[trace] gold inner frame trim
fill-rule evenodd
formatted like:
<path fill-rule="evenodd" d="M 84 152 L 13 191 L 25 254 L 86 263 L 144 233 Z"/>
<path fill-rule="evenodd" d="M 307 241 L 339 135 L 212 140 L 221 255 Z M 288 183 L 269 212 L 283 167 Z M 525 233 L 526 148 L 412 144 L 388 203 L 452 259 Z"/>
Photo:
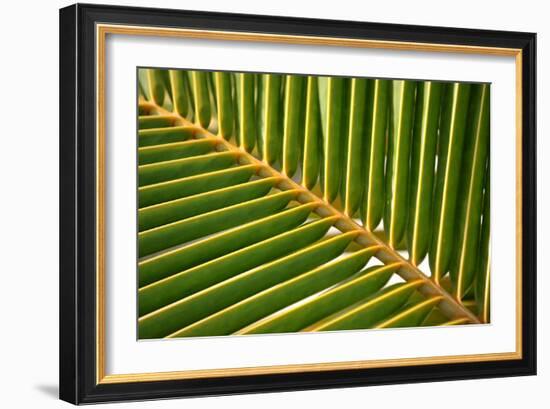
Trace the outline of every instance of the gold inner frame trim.
<path fill-rule="evenodd" d="M 225 377 L 359 369 L 490 361 L 517 360 L 522 358 L 522 163 L 522 49 L 425 43 L 308 36 L 189 29 L 105 24 L 96 24 L 96 106 L 97 110 L 96 125 L 96 238 L 96 384 L 104 384 Z M 105 43 L 107 34 L 237 41 L 277 43 L 286 44 L 332 46 L 410 51 L 420 51 L 490 55 L 515 57 L 516 75 L 516 346 L 513 352 L 389 359 L 267 366 L 125 374 L 105 374 L 105 267 L 104 263 L 105 235 L 105 211 L 104 207 L 105 191 Z"/>

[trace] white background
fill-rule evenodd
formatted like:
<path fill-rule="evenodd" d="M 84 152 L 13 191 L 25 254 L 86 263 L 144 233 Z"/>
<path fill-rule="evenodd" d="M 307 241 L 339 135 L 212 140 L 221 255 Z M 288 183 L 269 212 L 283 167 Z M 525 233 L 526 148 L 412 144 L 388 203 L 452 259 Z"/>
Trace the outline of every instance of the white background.
<path fill-rule="evenodd" d="M 0 355 L 2 393 L 0 399 L 4 407 L 59 407 L 67 405 L 57 401 L 58 285 L 58 99 L 58 8 L 69 3 L 60 1 L 16 1 L 4 5 L 0 27 L 2 49 L 0 110 L 2 117 L 0 175 L 3 191 L 0 202 L 1 217 L 2 281 L 0 304 L 2 323 Z M 341 0 L 329 3 L 282 0 L 267 2 L 236 0 L 230 2 L 205 0 L 186 4 L 180 1 L 104 1 L 108 3 L 252 13 L 386 22 L 532 31 L 538 32 L 539 112 L 538 140 L 539 209 L 548 208 L 548 184 L 544 187 L 545 176 L 550 170 L 550 162 L 543 159 L 549 155 L 548 126 L 543 114 L 549 111 L 546 82 L 542 74 L 548 71 L 550 29 L 547 24 L 548 10 L 543 9 L 543 1 L 486 2 L 463 0 L 457 8 L 438 1 L 400 1 L 373 3 Z M 345 402 L 350 406 L 380 405 L 389 406 L 462 408 L 470 404 L 479 407 L 517 407 L 528 402 L 535 408 L 547 406 L 550 365 L 547 349 L 549 297 L 541 297 L 550 290 L 545 273 L 549 266 L 543 256 L 549 244 L 546 230 L 550 229 L 550 218 L 539 210 L 539 277 L 539 377 L 482 380 L 274 394 L 251 395 L 163 402 L 125 404 L 126 407 L 171 407 L 212 408 L 220 406 L 248 408 L 311 405 L 330 408 Z"/>

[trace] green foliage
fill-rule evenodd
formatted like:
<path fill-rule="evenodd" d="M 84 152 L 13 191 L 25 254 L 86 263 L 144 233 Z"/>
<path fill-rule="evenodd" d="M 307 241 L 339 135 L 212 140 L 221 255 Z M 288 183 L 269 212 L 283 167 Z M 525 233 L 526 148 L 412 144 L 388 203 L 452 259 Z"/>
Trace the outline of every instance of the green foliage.
<path fill-rule="evenodd" d="M 483 323 L 489 320 L 490 217 L 489 172 L 489 85 L 400 80 L 147 69 L 139 71 L 138 166 L 139 338 L 152 338 L 465 324 L 472 321 L 472 310 Z M 404 266 L 417 272 L 416 280 L 401 271 Z M 428 255 L 430 268 L 417 269 Z M 383 250 L 385 263 L 378 260 L 378 252 Z M 438 308 L 444 299 L 447 308 Z"/>
<path fill-rule="evenodd" d="M 407 229 L 408 248 L 411 261 L 417 265 L 424 259 L 428 251 L 432 230 L 432 211 L 433 191 L 435 172 L 435 165 L 441 102 L 441 91 L 443 87 L 442 83 L 424 81 L 418 84 L 416 100 L 416 108 L 413 135 L 411 159 L 408 231 Z"/>
<path fill-rule="evenodd" d="M 378 226 L 383 217 L 385 201 L 385 182 L 386 140 L 388 121 L 391 81 L 385 80 L 372 80 L 372 85 L 367 100 L 367 105 L 371 107 L 367 116 L 367 131 L 364 157 L 366 178 L 365 183 L 365 189 L 363 197 L 363 226 L 370 231 L 374 231 Z"/>

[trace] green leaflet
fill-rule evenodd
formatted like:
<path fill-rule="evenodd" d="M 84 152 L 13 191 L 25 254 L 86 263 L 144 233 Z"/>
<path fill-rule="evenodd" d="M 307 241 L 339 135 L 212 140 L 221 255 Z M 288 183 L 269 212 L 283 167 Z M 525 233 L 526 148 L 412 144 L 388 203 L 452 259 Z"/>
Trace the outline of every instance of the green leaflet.
<path fill-rule="evenodd" d="M 305 123 L 304 148 L 302 167 L 303 176 L 301 183 L 309 189 L 314 187 L 318 178 L 319 168 L 321 161 L 321 150 L 322 134 L 319 101 L 319 95 L 317 81 L 317 77 L 310 76 L 307 80 L 306 103 L 305 112 L 306 110 Z"/>
<path fill-rule="evenodd" d="M 347 216 L 352 217 L 359 208 L 363 193 L 365 172 L 362 163 L 364 156 L 364 145 L 368 145 L 368 136 L 366 131 L 367 125 L 366 121 L 368 109 L 370 108 L 367 104 L 367 95 L 368 81 L 365 79 L 355 78 L 351 80 L 351 86 L 349 124 L 349 131 L 348 136 L 346 166 L 344 178 L 344 211 Z"/>
<path fill-rule="evenodd" d="M 232 93 L 233 119 L 233 129 L 232 136 L 229 140 L 234 145 L 239 146 L 243 148 L 240 138 L 241 133 L 240 120 L 240 110 L 239 106 L 240 92 L 240 88 L 239 83 L 238 74 L 234 73 L 230 73 L 229 81 Z"/>
<path fill-rule="evenodd" d="M 163 77 L 163 70 L 155 69 L 147 69 L 147 74 L 148 88 L 153 101 L 159 106 L 163 106 L 165 97 L 165 81 Z"/>
<path fill-rule="evenodd" d="M 373 247 L 363 249 L 345 257 L 328 263 L 291 279 L 276 285 L 241 301 L 186 327 L 178 332 L 176 336 L 228 335 L 268 315 L 306 297 L 331 286 L 351 276 L 364 266 L 368 260 L 379 248 Z"/>
<path fill-rule="evenodd" d="M 441 325 L 448 321 L 449 319 L 448 317 L 444 315 L 442 311 L 436 306 L 429 313 L 425 318 L 420 325 L 423 326 L 436 326 Z"/>
<path fill-rule="evenodd" d="M 475 290 L 475 299 L 477 303 L 480 319 L 484 322 L 490 322 L 490 233 L 490 165 L 488 161 L 485 178 L 485 190 L 483 196 L 483 216 L 479 244 L 477 272 Z"/>
<path fill-rule="evenodd" d="M 245 73 L 237 74 L 238 99 L 239 121 L 239 144 L 248 152 L 252 152 L 255 146 L 257 129 L 256 122 L 255 95 L 255 74 Z"/>
<path fill-rule="evenodd" d="M 139 80 L 138 82 L 138 98 L 143 98 L 147 99 L 146 92 L 146 91 L 141 82 Z M 144 111 L 140 110 L 139 113 L 139 115 L 144 115 L 145 113 Z"/>
<path fill-rule="evenodd" d="M 154 128 L 140 129 L 138 132 L 138 146 L 139 148 L 185 141 L 194 138 L 197 132 L 195 128 L 186 126 L 174 126 L 176 127 Z M 173 123 L 173 119 L 171 116 L 171 123 Z"/>
<path fill-rule="evenodd" d="M 147 146 L 138 149 L 138 164 L 141 165 L 177 159 L 202 155 L 211 152 L 217 144 L 216 139 L 207 138 L 202 139 L 197 139 L 181 142 L 177 142 L 153 146 Z"/>
<path fill-rule="evenodd" d="M 262 88 L 261 97 L 259 108 L 260 120 L 259 124 L 260 128 L 262 154 L 261 158 L 271 165 L 281 159 L 282 143 L 281 109 L 282 101 L 281 94 L 282 76 L 275 74 L 262 74 L 263 78 L 261 84 Z"/>
<path fill-rule="evenodd" d="M 265 240 L 186 270 L 142 288 L 139 291 L 139 302 L 140 316 L 153 311 L 165 305 L 169 304 L 224 280 L 305 247 L 322 238 L 336 220 L 336 217 L 321 219 Z"/>
<path fill-rule="evenodd" d="M 188 97 L 189 95 L 189 114 L 187 117 L 188 120 L 192 122 L 196 122 L 197 120 L 195 101 L 192 84 L 191 71 L 187 71 L 185 72 L 187 80 L 184 84 L 185 85 L 187 92 Z"/>
<path fill-rule="evenodd" d="M 416 302 L 394 316 L 376 325 L 376 328 L 389 328 L 412 327 L 420 326 L 421 324 L 443 297 L 439 296 L 437 297 L 433 297 L 426 300 Z"/>
<path fill-rule="evenodd" d="M 386 151 L 386 131 L 388 118 L 391 82 L 387 80 L 373 80 L 372 87 L 369 88 L 367 99 L 368 103 L 372 108 L 368 114 L 368 136 L 367 140 L 368 144 L 366 152 L 366 167 L 365 190 L 363 202 L 363 225 L 367 230 L 374 231 L 381 221 L 383 216 L 385 199 L 384 188 L 384 171 Z"/>
<path fill-rule="evenodd" d="M 139 267 L 139 286 L 141 287 L 187 269 L 247 246 L 269 238 L 293 228 L 301 224 L 315 207 L 315 204 L 307 204 L 292 208 L 271 216 L 252 221 L 239 227 L 193 243 L 181 248 L 170 251 L 140 262 Z"/>
<path fill-rule="evenodd" d="M 432 222 L 432 202 L 438 130 L 440 112 L 442 83 L 425 81 L 418 84 L 416 100 L 416 108 L 411 161 L 411 180 L 410 185 L 408 233 L 407 237 L 409 257 L 414 266 L 420 264 L 427 254 L 430 243 Z"/>
<path fill-rule="evenodd" d="M 168 128 L 174 126 L 178 121 L 178 117 L 171 115 L 148 115 L 144 116 L 138 116 L 138 127 L 139 131 L 146 130 L 154 128 Z"/>
<path fill-rule="evenodd" d="M 343 170 L 343 158 L 345 146 L 346 125 L 343 123 L 348 119 L 345 115 L 346 109 L 346 101 L 348 81 L 344 78 L 334 77 L 327 77 L 326 96 L 320 95 L 321 105 L 324 106 L 324 116 L 325 120 L 323 125 L 324 143 L 324 170 L 323 174 L 324 190 L 324 200 L 330 203 L 335 200 L 339 192 Z"/>
<path fill-rule="evenodd" d="M 216 77 L 217 73 L 216 71 L 207 71 L 206 80 L 208 86 L 211 105 L 213 111 L 212 113 L 214 117 L 217 117 L 218 101 L 218 94 Z"/>
<path fill-rule="evenodd" d="M 437 284 L 448 271 L 450 266 L 453 250 L 456 244 L 455 237 L 456 208 L 461 170 L 464 137 L 470 90 L 470 84 L 454 83 L 448 84 L 443 109 L 440 130 L 439 152 L 433 211 L 433 230 L 431 243 L 429 251 L 429 259 L 432 277 Z"/>
<path fill-rule="evenodd" d="M 357 303 L 344 310 L 330 316 L 311 326 L 304 329 L 304 331 L 327 331 L 353 329 L 361 329 L 370 328 L 375 324 L 390 316 L 404 304 L 417 287 L 421 286 L 421 281 L 396 284 L 386 288 L 363 301 Z"/>
<path fill-rule="evenodd" d="M 161 69 L 161 78 L 164 84 L 165 92 L 165 98 L 162 107 L 168 111 L 172 112 L 176 110 L 174 110 L 173 100 L 173 96 L 171 86 L 171 82 L 169 74 L 169 70 L 167 70 L 163 69 L 162 71 Z"/>
<path fill-rule="evenodd" d="M 138 185 L 143 186 L 198 174 L 211 172 L 217 170 L 228 168 L 236 164 L 239 156 L 238 152 L 225 151 L 227 152 L 217 152 L 202 156 L 192 157 L 161 162 L 138 166 Z"/>
<path fill-rule="evenodd" d="M 393 274 L 399 269 L 399 264 L 371 267 L 349 280 L 341 283 L 335 287 L 307 302 L 265 318 L 237 332 L 239 334 L 262 333 L 278 333 L 299 331 L 327 316 L 345 308 L 377 291 L 385 285 Z"/>
<path fill-rule="evenodd" d="M 256 143 L 256 156 L 263 160 L 265 159 L 263 155 L 264 153 L 264 145 L 263 141 L 264 135 L 263 131 L 265 128 L 264 119 L 265 121 L 265 89 L 264 91 L 265 83 L 265 75 L 257 74 L 255 84 L 255 107 Z"/>
<path fill-rule="evenodd" d="M 386 169 L 386 199 L 384 219 L 384 227 L 388 239 L 388 243 L 392 248 L 397 248 L 405 237 L 408 213 L 409 164 L 414 112 L 414 100 L 416 83 L 412 81 L 394 80 L 392 84 L 392 103 L 389 132 L 389 144 Z"/>
<path fill-rule="evenodd" d="M 153 99 L 149 88 L 148 79 L 148 74 L 147 69 L 138 69 L 138 92 L 142 93 L 144 99 L 148 101 L 152 101 Z M 142 114 L 140 113 L 140 115 L 144 115 Z"/>
<path fill-rule="evenodd" d="M 245 202 L 266 195 L 281 179 L 273 177 L 256 180 L 242 184 L 170 201 L 140 209 L 138 211 L 139 231 L 143 231 L 166 224 L 232 205 Z"/>
<path fill-rule="evenodd" d="M 215 80 L 218 121 L 218 132 L 224 139 L 229 140 L 233 133 L 234 125 L 233 101 L 231 83 L 231 74 L 224 72 L 215 72 L 214 75 Z"/>
<path fill-rule="evenodd" d="M 208 85 L 207 72 L 197 71 L 190 71 L 191 81 L 191 87 L 193 91 L 194 105 L 196 117 L 195 122 L 201 125 L 204 129 L 208 129 L 211 121 L 211 107 L 210 94 Z"/>
<path fill-rule="evenodd" d="M 297 191 L 289 190 L 257 199 L 223 208 L 158 227 L 138 233 L 138 240 L 139 258 L 167 248 L 188 242 L 192 240 L 236 226 L 258 218 L 267 216 L 283 209 L 296 195 Z"/>
<path fill-rule="evenodd" d="M 188 94 L 188 78 L 186 72 L 181 70 L 169 70 L 169 74 L 171 89 L 171 91 L 173 98 L 174 111 L 178 113 L 181 117 L 190 118 L 190 98 Z"/>
<path fill-rule="evenodd" d="M 169 336 L 178 337 L 178 330 L 243 299 L 279 283 L 292 278 L 306 271 L 322 264 L 341 254 L 350 242 L 357 235 L 356 231 L 343 234 L 308 247 L 302 250 L 229 279 L 183 299 L 164 308 L 140 318 L 138 322 L 139 338 L 153 338 Z"/>
<path fill-rule="evenodd" d="M 141 208 L 172 200 L 234 185 L 248 181 L 257 169 L 257 165 L 245 165 L 188 177 L 181 178 L 165 182 L 162 182 L 138 188 L 138 202 L 139 208 Z"/>
<path fill-rule="evenodd" d="M 478 262 L 479 238 L 480 233 L 484 182 L 489 152 L 489 84 L 472 85 L 470 100 L 469 126 L 465 138 L 461 175 L 463 175 L 458 196 L 458 202 L 456 232 L 457 239 L 453 265 L 450 272 L 455 295 L 459 299 L 463 299 L 466 292 L 473 283 L 476 271 L 479 266 Z"/>
<path fill-rule="evenodd" d="M 303 117 L 302 112 L 306 81 L 306 77 L 294 75 L 289 75 L 286 80 L 284 100 L 284 113 L 283 152 L 282 156 L 283 162 L 283 173 L 291 178 L 297 170 L 300 157 L 300 151 L 301 149 L 300 142 L 303 137 Z"/>
<path fill-rule="evenodd" d="M 423 294 L 418 291 L 414 291 L 410 297 L 408 299 L 396 313 L 395 315 L 398 315 L 406 311 L 412 307 L 426 300 L 426 298 Z"/>

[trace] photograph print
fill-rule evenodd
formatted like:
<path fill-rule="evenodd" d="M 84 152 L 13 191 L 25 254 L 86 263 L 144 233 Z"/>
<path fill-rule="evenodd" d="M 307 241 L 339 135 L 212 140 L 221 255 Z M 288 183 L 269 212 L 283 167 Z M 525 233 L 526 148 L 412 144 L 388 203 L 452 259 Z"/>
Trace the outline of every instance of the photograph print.
<path fill-rule="evenodd" d="M 490 323 L 490 84 L 486 83 L 268 73 L 208 71 L 138 67 L 137 98 L 137 218 L 138 222 L 137 315 L 138 339 L 147 339 L 360 330 L 481 324 Z"/>

